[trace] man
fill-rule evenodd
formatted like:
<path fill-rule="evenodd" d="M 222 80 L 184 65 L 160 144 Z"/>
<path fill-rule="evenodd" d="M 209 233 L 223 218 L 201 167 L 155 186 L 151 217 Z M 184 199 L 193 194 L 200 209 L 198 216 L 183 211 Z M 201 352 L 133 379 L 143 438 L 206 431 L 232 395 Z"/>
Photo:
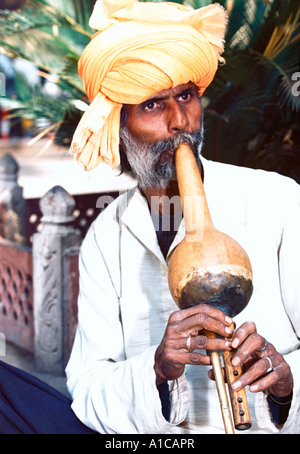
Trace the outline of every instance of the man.
<path fill-rule="evenodd" d="M 194 11 L 179 5 L 117 2 L 96 2 L 90 25 L 99 30 L 83 54 L 78 66 L 91 102 L 78 127 L 72 145 L 74 156 L 88 169 L 92 169 L 102 160 L 134 170 L 139 186 L 120 197 L 104 210 L 89 230 L 81 249 L 80 268 L 79 322 L 70 361 L 67 367 L 68 385 L 72 398 L 72 415 L 66 410 L 69 404 L 45 389 L 37 394 L 37 384 L 27 377 L 31 394 L 43 396 L 40 400 L 49 408 L 43 425 L 36 423 L 38 409 L 29 417 L 26 408 L 18 414 L 39 432 L 53 433 L 55 427 L 64 426 L 71 432 L 123 433 L 225 433 L 207 350 L 235 350 L 233 366 L 243 365 L 244 372 L 232 386 L 237 390 L 247 386 L 252 424 L 251 432 L 299 432 L 297 417 L 299 410 L 299 339 L 300 323 L 298 307 L 300 291 L 297 268 L 299 254 L 300 198 L 299 187 L 288 179 L 275 175 L 206 161 L 200 154 L 203 138 L 203 111 L 200 98 L 215 73 L 222 49 L 226 15 L 221 7 L 214 5 Z M 195 153 L 204 183 L 208 202 L 216 227 L 234 237 L 246 250 L 252 263 L 254 280 L 254 293 L 246 309 L 235 318 L 237 328 L 232 342 L 224 339 L 231 334 L 232 319 L 221 311 L 204 304 L 178 311 L 168 289 L 168 263 L 172 252 L 184 235 L 184 220 L 179 222 L 175 206 L 174 213 L 168 214 L 169 202 L 178 196 L 177 177 L 174 162 L 174 149 L 183 141 L 188 142 Z M 12 411 L 10 387 L 0 384 L 8 397 L 0 402 L 0 409 Z M 206 338 L 203 329 L 217 333 L 218 339 Z M 58 417 L 64 411 L 63 423 Z M 17 374 L 9 370 L 14 380 Z"/>
<path fill-rule="evenodd" d="M 93 224 L 82 246 L 80 264 L 79 322 L 72 354 L 67 368 L 68 386 L 73 398 L 72 408 L 82 422 L 100 433 L 216 433 L 224 431 L 214 383 L 206 377 L 210 360 L 204 350 L 237 348 L 232 365 L 244 365 L 244 372 L 232 386 L 236 391 L 249 385 L 253 432 L 297 432 L 297 414 L 299 410 L 297 369 L 295 365 L 299 354 L 299 316 L 296 309 L 300 290 L 296 270 L 296 260 L 299 253 L 299 189 L 295 183 L 275 175 L 211 163 L 200 157 L 203 129 L 201 95 L 213 78 L 220 55 L 226 18 L 223 9 L 215 5 L 192 12 L 181 7 L 166 4 L 110 3 L 97 2 L 90 24 L 100 30 L 80 58 L 79 67 L 91 104 L 80 123 L 74 137 L 72 148 L 74 156 L 89 170 L 103 160 L 114 166 L 120 162 L 131 168 L 137 177 L 138 187 L 111 204 Z M 167 230 L 163 228 L 165 208 L 178 193 L 174 155 L 177 145 L 184 141 L 190 144 L 197 158 L 215 225 L 240 242 L 251 257 L 254 275 L 254 291 L 249 305 L 235 320 L 238 326 L 232 342 L 226 341 L 232 320 L 222 312 L 203 304 L 179 312 L 168 290 L 168 262 L 172 252 L 184 234 L 184 222 Z M 201 332 L 203 328 L 218 334 L 222 339 L 208 339 Z M 158 207 L 152 204 L 159 199 Z"/>
<path fill-rule="evenodd" d="M 187 348 L 186 342 L 189 334 L 205 328 L 226 337 L 231 320 L 205 304 L 178 312 L 168 293 L 167 282 L 167 266 L 154 237 L 154 228 L 149 212 L 152 197 L 166 195 L 170 198 L 177 194 L 173 160 L 174 147 L 181 135 L 193 144 L 193 133 L 201 130 L 202 109 L 197 92 L 192 84 L 183 84 L 171 89 L 163 90 L 140 105 L 126 106 L 127 121 L 121 131 L 122 145 L 139 181 L 139 187 L 122 206 L 122 199 L 111 205 L 94 224 L 83 245 L 81 267 L 81 295 L 79 301 L 79 326 L 72 356 L 68 367 L 69 385 L 74 398 L 73 409 L 83 422 L 101 432 L 120 433 L 177 431 L 177 424 L 183 423 L 180 433 L 220 431 L 220 427 L 209 426 L 213 420 L 220 422 L 216 414 L 218 402 L 214 403 L 212 408 L 203 407 L 204 396 L 192 404 L 201 408 L 192 408 L 192 422 L 185 419 L 189 392 L 183 377 L 186 364 L 209 365 L 211 360 L 205 354 L 189 352 L 198 349 L 228 349 L 225 340 L 211 340 L 200 334 L 191 338 L 191 349 Z M 235 390 L 249 384 L 252 392 L 267 391 L 282 404 L 290 404 L 293 386 L 292 376 L 285 360 L 275 347 L 258 334 L 254 323 L 246 322 L 236 332 L 234 346 L 238 348 L 234 361 L 235 365 L 248 361 L 253 367 L 241 377 Z M 168 381 L 171 388 L 172 404 L 170 425 L 160 412 L 159 387 Z M 234 177 L 234 186 L 238 179 L 245 177 L 254 183 L 262 177 L 243 169 L 241 178 L 238 171 L 221 166 L 222 178 Z M 187 373 L 198 383 L 201 394 L 213 391 L 199 367 Z M 267 323 L 261 314 L 277 305 L 270 292 L 270 302 L 263 300 L 264 307 L 256 308 L 258 324 Z M 277 334 L 271 325 L 263 330 L 276 340 Z M 204 165 L 204 180 L 215 172 Z M 162 340 L 157 347 L 165 322 L 167 326 Z M 195 399 L 196 391 L 193 383 L 190 393 Z M 162 184 L 154 184 L 158 173 Z M 143 181 L 150 182 L 153 177 L 152 186 L 144 186 Z M 165 250 L 170 250 L 174 234 Z M 273 371 L 269 373 L 270 361 L 267 357 L 271 359 Z M 261 279 L 272 279 L 271 269 L 269 278 L 263 275 Z M 256 194 L 251 202 L 262 195 Z M 263 187 L 259 181 L 259 191 Z M 167 138 L 163 147 L 163 138 Z"/>

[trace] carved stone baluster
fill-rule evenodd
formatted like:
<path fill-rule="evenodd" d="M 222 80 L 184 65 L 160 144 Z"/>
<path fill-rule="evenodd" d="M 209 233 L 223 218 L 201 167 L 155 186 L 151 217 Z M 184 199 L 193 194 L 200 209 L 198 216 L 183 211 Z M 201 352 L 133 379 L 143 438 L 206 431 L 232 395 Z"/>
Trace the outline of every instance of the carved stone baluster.
<path fill-rule="evenodd" d="M 46 193 L 40 201 L 40 206 L 43 216 L 41 220 L 43 229 L 33 235 L 34 301 L 35 350 L 35 366 L 37 371 L 58 375 L 62 375 L 67 361 L 66 328 L 66 288 L 68 277 L 66 273 L 66 254 L 78 250 L 81 243 L 81 234 L 71 225 L 74 221 L 73 213 L 75 206 L 75 200 L 62 187 L 56 186 Z"/>
<path fill-rule="evenodd" d="M 0 238 L 6 239 L 21 244 L 25 244 L 24 223 L 24 218 L 25 202 L 23 198 L 23 190 L 21 186 L 19 186 L 17 181 L 19 172 L 19 166 L 16 160 L 9 154 L 5 154 L 0 160 Z"/>

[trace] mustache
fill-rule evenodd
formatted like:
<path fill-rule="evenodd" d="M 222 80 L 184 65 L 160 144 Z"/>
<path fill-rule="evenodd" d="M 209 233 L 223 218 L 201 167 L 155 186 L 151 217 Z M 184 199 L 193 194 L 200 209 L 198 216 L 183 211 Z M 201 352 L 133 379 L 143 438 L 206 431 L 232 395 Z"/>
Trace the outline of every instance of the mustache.
<path fill-rule="evenodd" d="M 160 162 L 159 161 L 163 153 L 167 151 L 170 151 L 174 153 L 178 146 L 183 143 L 188 143 L 191 147 L 197 159 L 198 157 L 198 145 L 203 142 L 203 130 L 202 130 L 191 133 L 187 133 L 185 132 L 179 133 L 170 138 L 158 141 L 152 145 L 148 145 L 148 148 L 152 155 L 156 155 L 156 162 Z"/>

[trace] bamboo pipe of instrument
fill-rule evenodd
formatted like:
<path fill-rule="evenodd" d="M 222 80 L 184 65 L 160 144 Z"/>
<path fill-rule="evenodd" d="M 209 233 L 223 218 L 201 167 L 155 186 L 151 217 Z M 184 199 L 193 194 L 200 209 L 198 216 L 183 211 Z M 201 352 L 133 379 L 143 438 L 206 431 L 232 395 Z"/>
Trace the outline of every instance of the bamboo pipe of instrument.
<path fill-rule="evenodd" d="M 214 378 L 218 395 L 223 423 L 226 434 L 234 434 L 234 424 L 231 412 L 223 373 L 222 368 L 220 354 L 218 351 L 211 351 L 206 353 L 210 355 Z M 216 336 L 214 333 L 206 330 L 202 330 L 201 334 L 205 335 L 210 338 L 215 338 Z"/>
<path fill-rule="evenodd" d="M 225 373 L 228 385 L 235 427 L 238 430 L 248 430 L 251 426 L 251 419 L 250 415 L 247 401 L 247 397 L 245 387 L 238 391 L 233 391 L 231 385 L 234 380 L 238 379 L 242 372 L 242 368 L 238 366 L 233 367 L 231 361 L 234 355 L 235 351 L 234 350 L 230 351 L 223 351 L 223 358 L 225 369 Z M 234 331 L 235 325 L 233 322 L 232 328 Z"/>
<path fill-rule="evenodd" d="M 234 427 L 232 417 L 230 410 L 228 398 L 226 390 L 225 381 L 223 376 L 221 363 L 219 353 L 217 352 L 211 352 L 210 356 L 216 384 L 220 405 L 223 421 L 225 432 L 227 434 L 234 434 Z"/>
<path fill-rule="evenodd" d="M 168 275 L 170 291 L 178 307 L 182 309 L 202 303 L 209 304 L 225 312 L 228 316 L 233 317 L 242 311 L 248 303 L 252 293 L 252 270 L 250 261 L 245 251 L 237 242 L 227 235 L 214 227 L 208 206 L 200 173 L 195 157 L 189 145 L 184 143 L 175 150 L 175 162 L 177 174 L 177 178 L 182 205 L 186 231 L 184 239 L 177 245 L 170 258 Z M 224 360 L 234 418 L 234 424 L 237 429 L 242 430 L 251 427 L 251 423 L 246 396 L 236 396 L 230 385 L 237 377 L 233 371 L 239 370 L 231 365 L 231 356 L 225 354 Z M 211 355 L 218 394 L 226 433 L 232 433 L 232 426 L 228 412 L 228 406 L 224 394 L 225 384 L 218 352 L 213 352 L 217 354 Z"/>

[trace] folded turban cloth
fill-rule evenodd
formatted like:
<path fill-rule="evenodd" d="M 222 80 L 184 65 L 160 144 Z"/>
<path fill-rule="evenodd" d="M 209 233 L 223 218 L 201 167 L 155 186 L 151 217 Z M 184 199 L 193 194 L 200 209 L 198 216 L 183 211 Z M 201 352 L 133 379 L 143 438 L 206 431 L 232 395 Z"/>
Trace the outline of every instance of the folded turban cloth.
<path fill-rule="evenodd" d="M 97 0 L 89 24 L 94 29 L 98 30 L 84 50 L 78 64 L 79 74 L 83 81 L 90 105 L 83 115 L 74 134 L 71 146 L 71 152 L 87 171 L 94 168 L 102 161 L 108 162 L 112 168 L 120 164 L 119 145 L 120 112 L 123 104 L 140 104 L 161 90 L 192 82 L 198 87 L 200 97 L 213 79 L 223 52 L 224 38 L 227 16 L 226 11 L 216 3 L 196 10 L 179 4 L 165 2 L 161 3 L 143 2 L 132 0 Z"/>

